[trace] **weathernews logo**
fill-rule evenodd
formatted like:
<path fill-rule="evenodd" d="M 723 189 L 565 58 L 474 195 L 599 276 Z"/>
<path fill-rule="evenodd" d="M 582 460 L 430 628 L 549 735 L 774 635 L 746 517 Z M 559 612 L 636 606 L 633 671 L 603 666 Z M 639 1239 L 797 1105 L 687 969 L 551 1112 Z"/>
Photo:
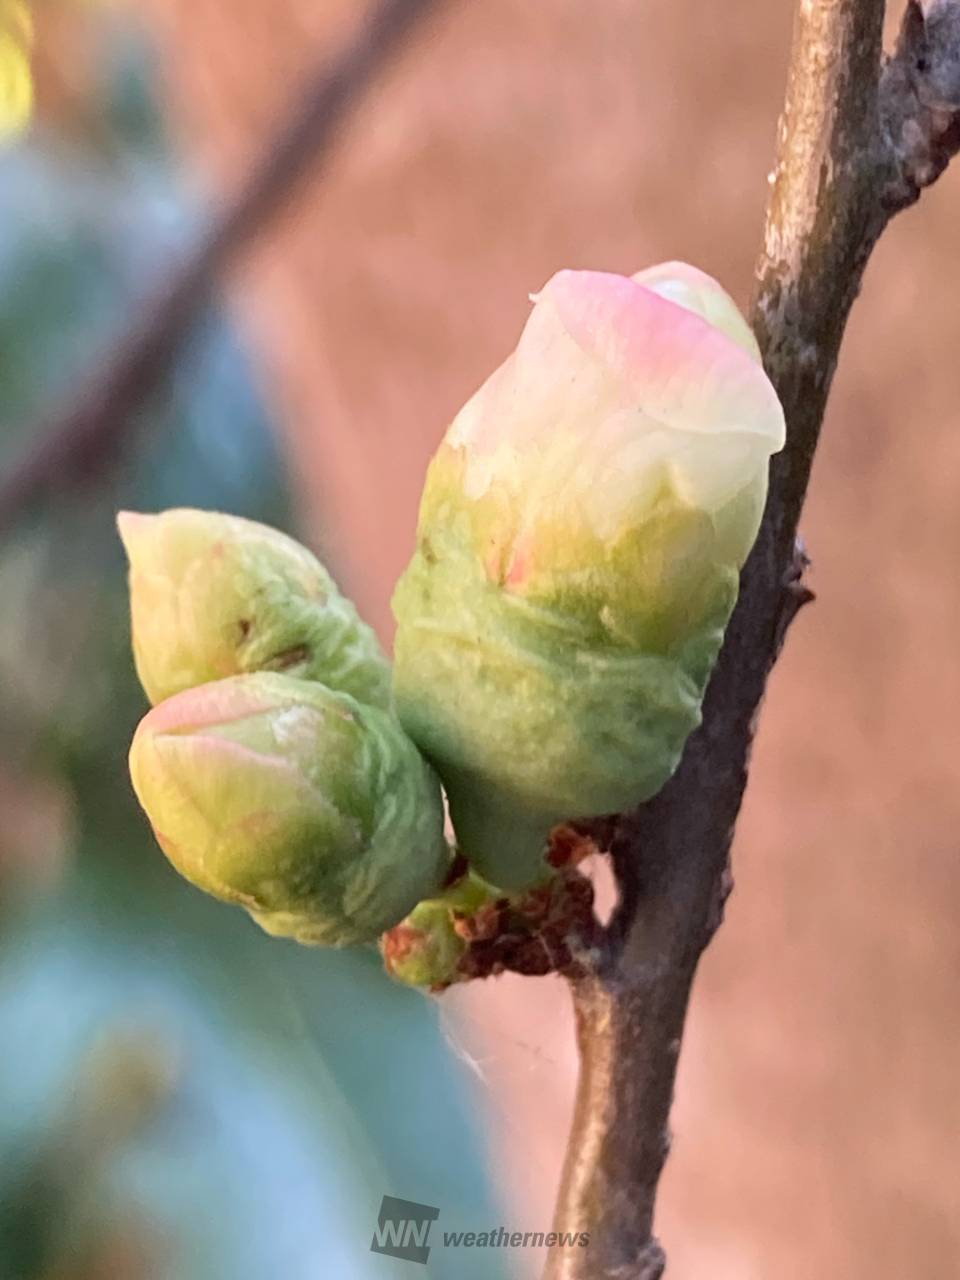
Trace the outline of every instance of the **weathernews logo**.
<path fill-rule="evenodd" d="M 432 1226 L 439 1216 L 438 1208 L 384 1195 L 370 1250 L 398 1259 L 426 1264 L 430 1251 L 429 1239 Z M 469 1248 L 588 1247 L 589 1233 L 555 1233 L 509 1231 L 502 1226 L 485 1232 L 443 1231 L 443 1248 Z"/>
<path fill-rule="evenodd" d="M 439 1216 L 440 1209 L 384 1195 L 371 1245 L 371 1251 L 412 1262 L 426 1263 L 430 1250 L 428 1242 L 432 1224 Z"/>

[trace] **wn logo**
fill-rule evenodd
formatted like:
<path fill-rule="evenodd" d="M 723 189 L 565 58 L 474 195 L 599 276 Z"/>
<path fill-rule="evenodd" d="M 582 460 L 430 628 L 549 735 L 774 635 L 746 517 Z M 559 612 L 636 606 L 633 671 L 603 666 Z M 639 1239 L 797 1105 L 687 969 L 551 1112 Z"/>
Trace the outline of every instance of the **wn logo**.
<path fill-rule="evenodd" d="M 430 1251 L 428 1242 L 431 1225 L 439 1216 L 440 1209 L 384 1195 L 371 1245 L 371 1251 L 387 1255 L 397 1259 L 426 1264 Z"/>

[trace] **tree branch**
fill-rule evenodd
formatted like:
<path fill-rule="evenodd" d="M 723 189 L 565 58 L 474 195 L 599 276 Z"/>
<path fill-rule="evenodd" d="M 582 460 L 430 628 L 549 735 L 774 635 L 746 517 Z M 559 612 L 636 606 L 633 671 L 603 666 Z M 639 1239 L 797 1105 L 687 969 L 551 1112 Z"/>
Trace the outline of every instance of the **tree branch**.
<path fill-rule="evenodd" d="M 960 0 L 936 0 L 925 8 L 910 0 L 893 58 L 881 62 L 883 0 L 802 0 L 798 7 L 775 177 L 756 280 L 753 320 L 767 370 L 785 408 L 789 436 L 784 451 L 773 460 L 767 509 L 756 545 L 743 574 L 740 597 L 706 698 L 702 728 L 691 737 L 678 772 L 657 797 L 621 822 L 612 852 L 621 898 L 593 973 L 572 983 L 583 1069 L 557 1212 L 557 1231 L 590 1231 L 589 1249 L 555 1249 L 546 1268 L 550 1280 L 658 1280 L 666 1260 L 652 1233 L 656 1187 L 668 1148 L 668 1119 L 687 1004 L 699 957 L 719 924 L 730 887 L 729 851 L 744 790 L 757 710 L 789 623 L 807 596 L 799 580 L 804 558 L 795 536 L 843 333 L 870 253 L 892 214 L 914 202 L 960 147 Z"/>
<path fill-rule="evenodd" d="M 439 0 L 378 0 L 352 41 L 333 62 L 323 66 L 305 88 L 234 200 L 212 219 L 206 232 L 171 277 L 159 282 L 110 349 L 96 360 L 87 377 L 49 415 L 26 432 L 27 450 L 0 480 L 0 530 L 8 526 L 44 494 L 108 466 L 134 425 L 137 413 L 164 382 L 221 274 L 258 230 L 285 205 L 310 170 L 329 153 L 347 116 L 413 27 Z"/>

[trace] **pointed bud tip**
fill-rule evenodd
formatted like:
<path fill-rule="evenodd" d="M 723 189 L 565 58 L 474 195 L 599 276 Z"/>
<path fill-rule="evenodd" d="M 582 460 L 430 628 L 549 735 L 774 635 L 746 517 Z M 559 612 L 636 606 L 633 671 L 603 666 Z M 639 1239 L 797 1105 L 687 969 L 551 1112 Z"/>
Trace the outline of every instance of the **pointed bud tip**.
<path fill-rule="evenodd" d="M 119 536 L 129 559 L 132 563 L 134 555 L 157 524 L 159 517 L 155 515 L 129 511 L 119 511 L 116 517 L 116 524 Z"/>
<path fill-rule="evenodd" d="M 734 342 L 756 361 L 760 362 L 760 350 L 753 332 L 734 300 L 715 278 L 700 269 L 682 261 L 672 260 L 648 268 L 634 274 L 630 279 L 654 292 L 666 300 L 698 315 Z"/>

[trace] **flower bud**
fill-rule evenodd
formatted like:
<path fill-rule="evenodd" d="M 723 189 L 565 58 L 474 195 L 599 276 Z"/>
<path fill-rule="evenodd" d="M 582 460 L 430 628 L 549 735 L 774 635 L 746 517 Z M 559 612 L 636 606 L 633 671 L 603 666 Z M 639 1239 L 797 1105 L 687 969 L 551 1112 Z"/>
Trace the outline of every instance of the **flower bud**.
<path fill-rule="evenodd" d="M 502 896 L 499 890 L 487 884 L 469 868 L 462 877 L 438 896 L 419 902 L 408 916 L 380 939 L 380 948 L 386 972 L 397 981 L 410 985 L 440 990 L 461 979 L 460 966 L 468 948 L 466 931 L 457 925 Z"/>
<path fill-rule="evenodd" d="M 441 897 L 420 902 L 406 919 L 382 936 L 380 946 L 386 972 L 397 981 L 412 986 L 441 990 L 457 981 L 459 966 L 467 950 L 467 943 L 456 931 L 453 912 Z"/>
<path fill-rule="evenodd" d="M 373 632 L 361 619 L 318 560 L 295 540 L 267 526 L 238 517 L 191 509 L 174 509 L 155 515 L 120 513 L 117 524 L 129 559 L 133 649 L 138 675 L 150 701 L 154 704 L 185 689 L 237 674 L 268 670 L 319 681 L 373 706 L 390 706 L 390 669 Z"/>
<path fill-rule="evenodd" d="M 428 471 L 414 557 L 396 591 L 395 697 L 401 721 L 444 779 L 460 848 L 487 878 L 508 889 L 539 877 L 547 832 L 557 822 L 625 809 L 657 793 L 677 765 L 686 737 L 699 722 L 702 697 L 738 592 L 739 573 L 756 535 L 765 499 L 769 456 L 784 443 L 784 416 L 745 321 L 716 281 L 682 264 L 666 264 L 631 279 L 606 273 L 561 271 L 540 292 L 516 349 L 458 414 Z"/>
<path fill-rule="evenodd" d="M 130 751 L 133 786 L 166 856 L 189 881 L 217 898 L 242 905 L 266 931 L 310 944 L 342 945 L 370 942 L 403 919 L 419 900 L 437 894 L 449 868 L 449 851 L 443 835 L 443 805 L 438 780 L 392 716 L 318 684 L 271 672 L 239 676 L 184 691 L 156 707 L 140 722 Z"/>

